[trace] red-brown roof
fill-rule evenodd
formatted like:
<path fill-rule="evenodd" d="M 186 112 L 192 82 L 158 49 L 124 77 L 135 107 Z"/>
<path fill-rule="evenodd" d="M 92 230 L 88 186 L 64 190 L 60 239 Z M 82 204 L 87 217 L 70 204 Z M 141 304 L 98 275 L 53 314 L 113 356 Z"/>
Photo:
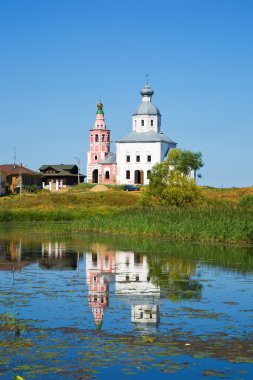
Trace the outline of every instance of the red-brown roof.
<path fill-rule="evenodd" d="M 38 173 L 27 168 L 22 165 L 12 164 L 2 164 L 4 165 L 0 165 L 0 171 L 2 171 L 6 173 L 6 175 L 19 175 L 20 173 L 25 174 L 36 175 L 40 175 L 40 173 Z"/>

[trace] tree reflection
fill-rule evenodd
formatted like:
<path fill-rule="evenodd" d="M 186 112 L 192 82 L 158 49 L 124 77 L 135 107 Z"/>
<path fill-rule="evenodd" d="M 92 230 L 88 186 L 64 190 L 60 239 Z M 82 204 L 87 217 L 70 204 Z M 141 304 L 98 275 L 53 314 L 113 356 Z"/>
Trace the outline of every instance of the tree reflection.
<path fill-rule="evenodd" d="M 196 264 L 192 262 L 180 259 L 167 258 L 165 259 L 159 258 L 155 258 L 149 257 L 149 274 L 152 280 L 156 285 L 160 287 L 163 294 L 169 299 L 174 302 L 178 302 L 184 300 L 192 300 L 201 299 L 201 294 L 202 286 L 197 280 L 190 278 L 196 274 Z"/>

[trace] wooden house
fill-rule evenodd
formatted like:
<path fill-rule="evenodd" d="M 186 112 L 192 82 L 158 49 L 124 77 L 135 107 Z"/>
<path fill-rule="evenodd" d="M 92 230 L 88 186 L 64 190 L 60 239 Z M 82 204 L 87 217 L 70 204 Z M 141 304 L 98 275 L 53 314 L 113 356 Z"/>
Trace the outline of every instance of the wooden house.
<path fill-rule="evenodd" d="M 41 173 L 42 177 L 42 187 L 51 191 L 59 191 L 60 189 L 76 185 L 80 182 L 83 182 L 85 175 L 79 173 L 79 169 L 77 165 L 69 164 L 71 165 L 58 164 L 60 165 L 54 165 L 48 164 L 50 165 L 42 165 L 39 169 Z"/>
<path fill-rule="evenodd" d="M 6 174 L 5 172 L 0 170 L 0 196 L 6 195 Z"/>
<path fill-rule="evenodd" d="M 8 193 L 14 193 L 20 191 L 20 185 L 24 189 L 33 186 L 37 188 L 41 188 L 41 174 L 32 170 L 27 168 L 21 164 L 20 165 L 14 164 L 4 164 L 0 166 L 0 171 L 6 173 L 6 189 Z"/>

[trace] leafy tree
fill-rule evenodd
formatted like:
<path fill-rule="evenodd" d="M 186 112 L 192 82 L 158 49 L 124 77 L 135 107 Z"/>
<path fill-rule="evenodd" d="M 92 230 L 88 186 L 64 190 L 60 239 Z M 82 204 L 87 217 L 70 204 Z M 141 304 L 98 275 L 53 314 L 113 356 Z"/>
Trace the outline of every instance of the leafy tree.
<path fill-rule="evenodd" d="M 183 150 L 176 148 L 172 148 L 169 152 L 167 160 L 167 164 L 173 166 L 175 170 L 179 171 L 180 172 L 185 175 L 189 175 L 191 170 L 194 170 L 195 172 L 201 168 L 204 164 L 202 160 L 202 156 L 201 152 L 197 152 L 195 153 L 188 150 Z"/>
<path fill-rule="evenodd" d="M 189 175 L 192 170 L 196 171 L 203 166 L 202 156 L 200 152 L 194 153 L 190 151 L 182 150 L 174 148 L 170 151 L 167 159 L 161 163 L 154 166 L 151 172 L 150 179 L 150 183 L 147 190 L 144 194 L 144 197 L 146 201 L 151 199 L 160 203 L 178 206 L 184 206 L 188 204 L 197 204 L 202 198 L 202 194 L 200 190 L 196 185 L 195 180 L 190 178 Z"/>

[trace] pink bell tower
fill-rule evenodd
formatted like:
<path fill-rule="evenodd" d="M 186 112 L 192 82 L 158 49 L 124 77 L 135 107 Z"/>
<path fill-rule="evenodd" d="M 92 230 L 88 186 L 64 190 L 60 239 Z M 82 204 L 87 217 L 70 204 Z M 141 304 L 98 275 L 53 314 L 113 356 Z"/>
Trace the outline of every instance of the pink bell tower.
<path fill-rule="evenodd" d="M 102 183 L 102 169 L 100 164 L 100 161 L 104 160 L 106 156 L 110 153 L 110 130 L 106 130 L 106 125 L 104 117 L 103 105 L 100 101 L 97 105 L 96 119 L 93 127 L 90 131 L 90 143 L 89 150 L 87 153 L 87 181 L 90 183 Z"/>

